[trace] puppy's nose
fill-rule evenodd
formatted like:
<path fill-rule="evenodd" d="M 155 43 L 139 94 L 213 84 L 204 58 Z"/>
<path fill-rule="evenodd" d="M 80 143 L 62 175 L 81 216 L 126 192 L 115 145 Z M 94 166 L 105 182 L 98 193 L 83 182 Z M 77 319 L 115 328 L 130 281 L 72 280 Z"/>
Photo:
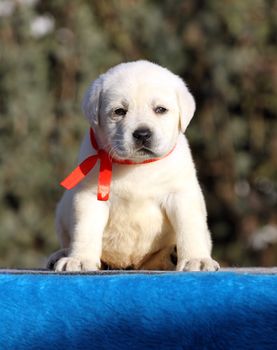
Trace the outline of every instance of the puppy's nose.
<path fill-rule="evenodd" d="M 143 143 L 150 140 L 152 135 L 152 133 L 150 129 L 146 128 L 138 128 L 133 132 L 133 136 L 136 141 L 139 141 Z"/>

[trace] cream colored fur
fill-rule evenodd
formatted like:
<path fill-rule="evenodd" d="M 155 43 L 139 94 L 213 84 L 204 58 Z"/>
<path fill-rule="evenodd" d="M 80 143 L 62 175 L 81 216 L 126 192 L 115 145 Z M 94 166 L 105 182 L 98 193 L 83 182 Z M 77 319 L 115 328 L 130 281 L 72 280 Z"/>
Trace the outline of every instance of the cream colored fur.
<path fill-rule="evenodd" d="M 137 163 L 154 156 L 137 149 L 132 134 L 139 127 L 149 127 L 153 133 L 151 149 L 155 157 L 162 157 L 175 147 L 172 153 L 166 157 L 153 163 L 132 165 L 113 164 L 113 171 L 110 198 L 107 202 L 97 201 L 98 164 L 76 188 L 65 192 L 57 208 L 56 223 L 57 231 L 63 251 L 54 254 L 49 260 L 55 263 L 55 270 L 62 271 L 96 270 L 101 268 L 101 262 L 112 268 L 122 268 L 168 270 L 215 270 L 220 267 L 211 257 L 211 240 L 206 220 L 206 210 L 202 192 L 199 185 L 187 140 L 183 134 L 194 113 L 195 107 L 194 99 L 181 79 L 166 69 L 145 60 L 118 65 L 99 77 L 89 88 L 84 100 L 83 110 L 96 134 L 98 145 L 107 151 L 115 158 L 132 160 Z M 81 147 L 78 162 L 95 153 L 92 147 L 87 133 Z M 177 245 L 177 268 L 172 264 L 170 256 Z M 121 118 L 115 111 L 119 108 L 127 109 L 127 114 Z M 167 112 L 160 114 L 155 112 L 158 105 L 166 108 Z"/>

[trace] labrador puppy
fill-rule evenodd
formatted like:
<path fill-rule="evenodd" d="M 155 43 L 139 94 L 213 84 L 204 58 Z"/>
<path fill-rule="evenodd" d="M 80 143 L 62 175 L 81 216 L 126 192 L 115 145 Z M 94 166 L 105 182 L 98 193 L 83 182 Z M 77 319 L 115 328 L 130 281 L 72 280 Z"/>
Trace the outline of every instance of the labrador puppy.
<path fill-rule="evenodd" d="M 211 239 L 207 224 L 205 201 L 196 176 L 196 172 L 187 140 L 183 135 L 195 111 L 195 101 L 181 78 L 162 67 L 146 60 L 120 64 L 109 70 L 92 83 L 84 97 L 83 110 L 93 131 L 93 136 L 88 132 L 81 146 L 79 157 L 79 164 L 93 156 L 106 155 L 106 161 L 111 163 L 110 176 L 105 174 L 105 165 L 98 161 L 85 172 L 81 181 L 65 192 L 57 208 L 56 227 L 62 250 L 55 253 L 49 258 L 49 265 L 53 264 L 55 271 L 84 271 L 97 270 L 102 268 L 192 271 L 213 271 L 219 268 L 218 263 L 211 258 Z M 174 248 L 177 253 L 177 266 L 173 260 Z M 105 180 L 99 179 L 101 170 Z"/>

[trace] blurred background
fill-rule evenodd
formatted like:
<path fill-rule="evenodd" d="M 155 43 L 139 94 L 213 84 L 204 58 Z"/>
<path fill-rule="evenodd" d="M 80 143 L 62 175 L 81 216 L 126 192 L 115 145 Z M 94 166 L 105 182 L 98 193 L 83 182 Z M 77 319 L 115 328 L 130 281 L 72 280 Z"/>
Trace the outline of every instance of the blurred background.
<path fill-rule="evenodd" d="M 0 0 L 0 267 L 40 267 L 45 263 L 47 255 L 59 247 L 54 231 L 54 217 L 55 205 L 62 193 L 59 183 L 75 165 L 80 142 L 88 125 L 81 113 L 80 105 L 84 92 L 90 81 L 112 66 L 124 61 L 147 59 L 169 68 L 185 80 L 196 99 L 197 111 L 186 133 L 189 139 L 208 207 L 209 225 L 213 234 L 215 258 L 224 266 L 269 266 L 277 264 L 277 215 L 276 211 L 277 193 L 277 133 L 276 122 L 277 100 L 277 2 L 273 0 L 220 0 L 216 1 L 188 0 L 105 0 L 98 1 L 74 0 Z"/>

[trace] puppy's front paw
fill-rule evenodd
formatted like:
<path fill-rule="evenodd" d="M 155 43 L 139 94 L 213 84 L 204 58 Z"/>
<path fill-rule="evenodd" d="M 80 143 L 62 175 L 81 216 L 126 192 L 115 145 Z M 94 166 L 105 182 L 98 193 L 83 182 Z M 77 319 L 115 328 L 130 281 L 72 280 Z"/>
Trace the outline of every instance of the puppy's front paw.
<path fill-rule="evenodd" d="M 218 263 L 214 260 L 210 258 L 192 258 L 194 259 L 185 260 L 181 260 L 177 265 L 176 270 L 179 271 L 215 271 L 219 270 L 220 267 Z"/>
<path fill-rule="evenodd" d="M 63 271 L 75 272 L 82 271 L 92 271 L 99 270 L 100 268 L 100 262 L 99 264 L 92 261 L 88 259 L 84 259 L 73 257 L 64 257 L 57 261 L 57 262 L 54 267 L 54 270 L 58 272 Z"/>

